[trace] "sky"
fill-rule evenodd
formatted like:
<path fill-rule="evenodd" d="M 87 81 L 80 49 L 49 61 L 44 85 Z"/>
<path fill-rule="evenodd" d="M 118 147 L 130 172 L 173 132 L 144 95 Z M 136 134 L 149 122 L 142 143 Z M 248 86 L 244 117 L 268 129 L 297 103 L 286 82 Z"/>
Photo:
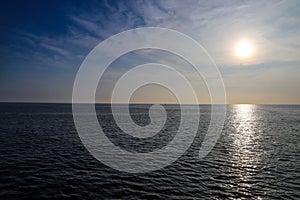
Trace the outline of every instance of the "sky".
<path fill-rule="evenodd" d="M 223 78 L 227 96 L 227 102 L 232 104 L 239 103 L 268 104 L 300 104 L 300 1 L 295 0 L 251 1 L 175 1 L 168 0 L 156 1 L 79 1 L 73 0 L 49 1 L 30 0 L 26 1 L 1 1 L 0 12 L 0 102 L 71 102 L 73 85 L 76 74 L 81 64 L 90 51 L 102 41 L 118 33 L 135 28 L 150 27 L 159 27 L 172 29 L 183 33 L 193 38 L 205 48 L 217 65 Z M 96 96 L 97 102 L 108 102 L 115 81 L 132 66 L 148 62 L 158 62 L 182 69 L 187 73 L 197 93 L 200 103 L 210 103 L 210 98 L 204 82 L 200 77 L 194 78 L 190 64 L 170 53 L 156 50 L 141 50 L 122 56 L 112 64 L 99 84 Z M 143 102 L 148 103 L 155 102 L 172 103 L 176 100 L 169 90 L 155 86 L 146 86 L 137 91 L 132 98 L 133 102 Z M 254 49 L 253 54 L 247 58 L 241 58 L 234 54 L 234 46 L 241 40 L 250 41 Z"/>

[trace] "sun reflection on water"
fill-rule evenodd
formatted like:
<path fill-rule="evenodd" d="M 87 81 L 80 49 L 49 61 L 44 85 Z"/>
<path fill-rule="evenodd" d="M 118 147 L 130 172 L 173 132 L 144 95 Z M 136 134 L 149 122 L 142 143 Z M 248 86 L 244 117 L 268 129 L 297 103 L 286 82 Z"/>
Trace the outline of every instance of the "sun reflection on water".
<path fill-rule="evenodd" d="M 233 119 L 232 117 L 233 128 L 234 128 L 231 134 L 232 143 L 233 147 L 232 152 L 232 157 L 234 165 L 238 171 L 241 181 L 245 182 L 250 179 L 253 175 L 253 170 L 254 172 L 260 162 L 260 147 L 259 136 L 260 138 L 258 119 L 259 117 L 257 113 L 257 106 L 249 104 L 242 104 L 240 105 L 235 105 L 233 111 Z"/>
<path fill-rule="evenodd" d="M 253 113 L 255 109 L 254 105 L 248 104 L 242 104 L 240 105 L 236 105 L 235 110 L 234 124 L 237 134 L 235 134 L 234 142 L 236 146 L 242 149 L 247 146 L 250 142 L 253 135 L 253 131 L 252 128 L 255 122 L 255 115 L 253 115 Z"/>

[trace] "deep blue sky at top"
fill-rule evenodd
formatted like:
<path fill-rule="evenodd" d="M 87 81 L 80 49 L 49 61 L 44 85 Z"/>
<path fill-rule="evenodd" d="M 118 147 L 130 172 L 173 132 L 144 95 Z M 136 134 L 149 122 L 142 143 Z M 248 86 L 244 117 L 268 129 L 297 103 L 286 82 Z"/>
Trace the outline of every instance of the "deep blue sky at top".
<path fill-rule="evenodd" d="M 300 70 L 300 1 L 271 1 L 145 1 L 93 1 L 66 0 L 62 1 L 54 0 L 50 1 L 30 0 L 26 1 L 18 0 L 0 1 L 0 101 L 70 101 L 74 78 L 81 63 L 87 54 L 101 41 L 119 32 L 139 27 L 154 26 L 174 29 L 186 33 L 205 46 L 220 68 L 222 73 L 229 98 L 234 102 L 241 102 L 248 99 L 254 103 L 300 103 L 300 95 L 296 92 L 300 84 L 299 74 Z M 255 54 L 250 60 L 244 61 L 232 56 L 232 46 L 241 38 L 249 39 L 255 46 L 256 50 Z"/>
<path fill-rule="evenodd" d="M 1 39 L 13 38 L 16 30 L 22 30 L 34 34 L 50 36 L 54 37 L 62 35 L 67 37 L 70 32 L 69 27 L 72 26 L 82 29 L 70 17 L 70 15 L 76 15 L 87 14 L 91 12 L 97 12 L 98 15 L 103 17 L 103 20 L 114 12 L 119 12 L 119 8 L 115 1 L 91 1 L 69 0 L 62 1 L 58 0 L 45 1 L 33 0 L 24 1 L 20 0 L 1 1 L 1 11 L 0 15 L 1 25 L 4 31 L 1 32 L 1 36 L 7 36 Z M 143 25 L 143 20 L 142 19 L 135 25 Z M 117 13 L 126 17 L 126 10 L 122 13 Z"/>
<path fill-rule="evenodd" d="M 1 75 L 1 100 L 34 100 L 35 96 L 38 101 L 48 101 L 66 99 L 65 97 L 60 97 L 66 93 L 70 94 L 70 86 L 72 83 L 76 72 L 80 64 L 89 51 L 96 45 L 104 39 L 121 31 L 140 26 L 144 24 L 143 20 L 137 16 L 134 20 L 128 23 L 127 18 L 127 10 L 121 11 L 119 5 L 114 1 L 67 1 L 38 1 L 40 0 L 18 1 L 2 1 L 0 9 L 0 26 L 2 31 L 0 33 L 0 48 L 1 64 L 0 69 Z M 86 18 L 92 18 L 102 32 L 96 32 L 93 28 L 89 29 L 88 25 L 84 26 L 88 19 Z"/>
<path fill-rule="evenodd" d="M 65 23 L 70 23 L 63 10 L 61 6 L 68 4 L 65 1 L 62 5 L 61 1 L 40 1 L 36 0 L 22 1 L 18 1 L 14 0 L 12 1 L 2 1 L 1 12 L 1 24 L 3 28 L 8 29 L 7 32 L 2 32 L 2 34 L 9 38 L 9 35 L 13 37 L 13 29 L 22 29 L 22 30 L 37 34 L 56 35 L 67 34 L 68 30 Z M 72 1 L 76 4 L 80 4 L 80 1 Z M 63 23 L 57 23 L 59 22 L 65 22 Z"/>

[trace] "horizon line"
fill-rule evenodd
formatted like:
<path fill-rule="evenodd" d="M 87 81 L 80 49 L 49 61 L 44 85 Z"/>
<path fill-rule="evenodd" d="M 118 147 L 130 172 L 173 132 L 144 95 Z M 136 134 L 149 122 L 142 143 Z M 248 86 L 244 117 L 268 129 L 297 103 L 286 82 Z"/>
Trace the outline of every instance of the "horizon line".
<path fill-rule="evenodd" d="M 177 103 L 171 103 L 159 102 L 161 103 L 155 102 L 152 103 L 148 102 L 136 102 L 128 104 L 130 105 L 151 105 L 155 104 L 170 105 L 300 105 L 300 103 L 249 103 L 228 103 L 224 104 L 216 103 L 213 104 L 209 103 L 197 103 L 199 104 L 185 103 L 181 104 Z M 48 101 L 0 101 L 0 104 L 11 104 L 15 103 L 24 104 L 73 104 L 73 102 L 68 102 L 52 101 L 46 102 Z M 111 102 L 95 102 L 96 105 L 97 104 L 112 104 Z M 82 102 L 78 103 L 75 104 L 94 104 L 95 103 L 88 102 Z M 113 104 L 122 105 L 124 105 L 129 103 L 113 103 Z"/>

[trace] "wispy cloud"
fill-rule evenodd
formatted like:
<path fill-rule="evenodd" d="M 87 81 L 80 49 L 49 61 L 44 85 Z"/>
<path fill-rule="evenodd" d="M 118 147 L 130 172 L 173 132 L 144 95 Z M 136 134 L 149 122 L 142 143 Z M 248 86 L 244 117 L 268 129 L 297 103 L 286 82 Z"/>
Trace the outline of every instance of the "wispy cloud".
<path fill-rule="evenodd" d="M 253 62 L 256 63 L 272 61 L 284 59 L 290 61 L 295 60 L 300 61 L 295 52 L 299 53 L 299 47 L 293 43 L 300 41 L 299 15 L 293 16 L 289 16 L 290 10 L 296 7 L 298 3 L 294 1 L 276 1 L 268 2 L 254 1 L 244 2 L 228 1 L 224 2 L 216 1 L 211 1 L 207 2 L 203 1 L 190 1 L 186 2 L 180 1 L 166 1 L 144 2 L 140 1 L 137 3 L 132 3 L 128 6 L 139 15 L 143 16 L 144 20 L 148 26 L 158 26 L 170 28 L 186 33 L 190 35 L 204 45 L 218 62 L 222 65 L 234 65 L 238 63 L 232 57 L 232 50 L 233 46 L 239 39 L 246 38 L 252 41 L 257 49 L 257 54 Z"/>

